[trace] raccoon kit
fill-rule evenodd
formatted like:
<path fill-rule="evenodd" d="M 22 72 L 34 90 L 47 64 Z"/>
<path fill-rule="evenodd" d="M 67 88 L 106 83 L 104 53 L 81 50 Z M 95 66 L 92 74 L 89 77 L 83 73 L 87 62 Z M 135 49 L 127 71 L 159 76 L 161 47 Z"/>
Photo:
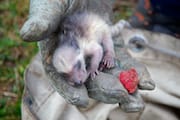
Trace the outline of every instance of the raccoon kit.
<path fill-rule="evenodd" d="M 69 83 L 73 85 L 77 84 L 79 85 L 84 83 L 89 76 L 90 76 L 92 80 L 98 73 L 98 69 L 101 62 L 106 68 L 112 68 L 114 65 L 114 59 L 115 55 L 112 37 L 111 27 L 99 16 L 94 13 L 88 12 L 84 12 L 80 13 L 76 13 L 65 18 L 62 23 L 58 38 L 59 42 L 58 46 L 54 52 L 52 61 L 54 66 L 59 73 L 68 80 Z M 87 67 L 86 60 L 87 57 L 90 57 L 89 65 Z"/>

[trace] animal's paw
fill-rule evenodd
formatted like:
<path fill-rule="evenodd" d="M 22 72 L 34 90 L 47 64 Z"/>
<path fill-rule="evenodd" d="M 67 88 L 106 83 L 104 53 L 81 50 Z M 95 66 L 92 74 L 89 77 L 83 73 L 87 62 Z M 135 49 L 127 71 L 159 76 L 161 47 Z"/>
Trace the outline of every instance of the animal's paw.
<path fill-rule="evenodd" d="M 95 78 L 99 73 L 100 72 L 96 69 L 95 71 L 90 72 L 90 77 L 93 81 Z"/>
<path fill-rule="evenodd" d="M 106 68 L 110 68 L 114 67 L 115 64 L 114 59 L 113 57 L 109 55 L 105 55 L 102 61 L 104 67 Z"/>

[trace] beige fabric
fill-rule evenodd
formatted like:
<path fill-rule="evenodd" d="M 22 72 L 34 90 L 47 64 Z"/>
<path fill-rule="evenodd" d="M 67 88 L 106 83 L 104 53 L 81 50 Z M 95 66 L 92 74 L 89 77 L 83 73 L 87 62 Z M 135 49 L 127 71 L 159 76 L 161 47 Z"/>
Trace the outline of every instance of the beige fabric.
<path fill-rule="evenodd" d="M 142 113 L 126 113 L 117 108 L 112 111 L 109 116 L 109 119 L 112 120 L 179 120 L 179 118 L 177 118 L 175 114 L 170 110 L 163 106 L 158 105 L 156 104 L 146 103 L 146 107 Z"/>
<path fill-rule="evenodd" d="M 149 100 L 151 100 L 154 102 L 171 106 L 178 108 L 180 108 L 180 59 L 164 54 L 161 53 L 148 48 L 146 48 L 142 51 L 138 52 L 134 52 L 134 51 L 130 49 L 128 50 L 131 55 L 141 62 L 145 64 L 149 71 L 153 80 L 156 82 L 156 86 L 157 86 L 154 91 L 148 92 L 150 91 L 142 91 L 143 96 Z M 180 54 L 180 40 L 170 36 L 163 34 L 152 33 L 145 31 L 143 32 L 139 30 L 124 30 L 122 34 L 126 44 L 127 46 L 130 38 L 136 34 L 145 36 L 147 41 L 146 40 L 147 43 L 152 45 L 155 47 L 159 47 L 164 48 L 168 50 L 172 50 L 178 52 L 176 53 Z"/>
<path fill-rule="evenodd" d="M 38 119 L 43 120 L 105 120 L 108 118 L 111 120 L 153 120 L 176 120 L 180 119 L 171 110 L 168 106 L 180 109 L 180 61 L 176 59 L 158 52 L 156 52 L 146 48 L 142 51 L 136 52 L 129 48 L 128 50 L 131 55 L 138 60 L 144 63 L 147 67 L 153 79 L 156 83 L 156 89 L 153 91 L 140 91 L 146 100 L 146 107 L 144 111 L 140 113 L 126 113 L 121 110 L 116 103 L 115 105 L 101 103 L 91 100 L 90 105 L 86 108 L 78 108 L 65 102 L 65 101 L 54 89 L 49 81 L 49 79 L 45 76 L 42 65 L 40 61 L 40 56 L 38 55 L 36 56 L 26 71 L 25 78 L 25 89 L 23 98 L 22 109 L 22 120 L 34 120 Z M 125 30 L 121 33 L 126 45 L 128 46 L 129 40 L 132 36 L 137 34 L 141 34 L 145 36 L 148 43 L 177 51 L 179 54 L 180 50 L 180 40 L 174 38 L 166 35 L 158 34 L 153 34 L 149 32 L 144 32 L 136 30 Z M 163 104 L 158 106 L 158 103 Z"/>

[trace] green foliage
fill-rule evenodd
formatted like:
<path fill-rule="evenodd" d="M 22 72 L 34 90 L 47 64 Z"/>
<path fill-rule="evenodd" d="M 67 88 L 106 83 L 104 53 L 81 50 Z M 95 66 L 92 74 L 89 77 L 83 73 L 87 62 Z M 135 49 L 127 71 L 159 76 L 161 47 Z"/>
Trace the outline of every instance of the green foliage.
<path fill-rule="evenodd" d="M 15 120 L 20 119 L 21 115 L 20 107 L 21 101 L 20 100 L 16 102 L 14 103 L 16 104 L 10 105 L 7 107 L 5 107 L 7 103 L 8 99 L 9 98 L 2 98 L 0 101 L 0 103 L 2 106 L 0 110 L 0 120 Z"/>
<path fill-rule="evenodd" d="M 19 120 L 21 116 L 20 108 L 22 92 L 23 92 L 23 84 L 24 86 L 23 78 L 23 74 L 26 67 L 29 63 L 32 57 L 34 56 L 38 49 L 36 45 L 36 43 L 27 43 L 22 40 L 19 35 L 19 31 L 22 25 L 27 17 L 28 14 L 29 0 L 1 0 L 0 3 L 0 120 Z"/>

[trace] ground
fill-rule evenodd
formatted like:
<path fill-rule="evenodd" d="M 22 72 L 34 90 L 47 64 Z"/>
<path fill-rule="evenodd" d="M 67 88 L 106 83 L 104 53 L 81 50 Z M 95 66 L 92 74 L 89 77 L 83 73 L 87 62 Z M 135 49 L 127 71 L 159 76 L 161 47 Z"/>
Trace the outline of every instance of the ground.
<path fill-rule="evenodd" d="M 38 49 L 36 43 L 29 43 L 25 42 L 21 39 L 19 35 L 19 31 L 25 21 L 28 17 L 29 5 L 29 0 L 1 0 L 0 3 L 0 120 L 20 120 L 21 113 L 20 110 L 21 98 L 23 91 L 23 87 L 24 83 L 23 79 L 23 75 L 26 67 L 34 55 L 37 53 Z M 116 4 L 114 6 L 114 13 L 116 20 L 121 18 L 126 19 L 132 14 L 132 6 L 134 6 L 133 0 L 117 0 Z"/>
<path fill-rule="evenodd" d="M 22 0 L 20 3 L 19 0 L 1 0 L 0 3 L 0 120 L 16 120 L 20 119 L 20 107 L 21 97 L 23 90 L 23 74 L 25 69 L 27 65 L 30 61 L 32 57 L 37 52 L 37 48 L 36 43 L 29 43 L 23 42 L 19 35 L 19 30 L 22 25 L 27 18 L 28 12 L 28 8 L 29 4 L 28 0 Z"/>

